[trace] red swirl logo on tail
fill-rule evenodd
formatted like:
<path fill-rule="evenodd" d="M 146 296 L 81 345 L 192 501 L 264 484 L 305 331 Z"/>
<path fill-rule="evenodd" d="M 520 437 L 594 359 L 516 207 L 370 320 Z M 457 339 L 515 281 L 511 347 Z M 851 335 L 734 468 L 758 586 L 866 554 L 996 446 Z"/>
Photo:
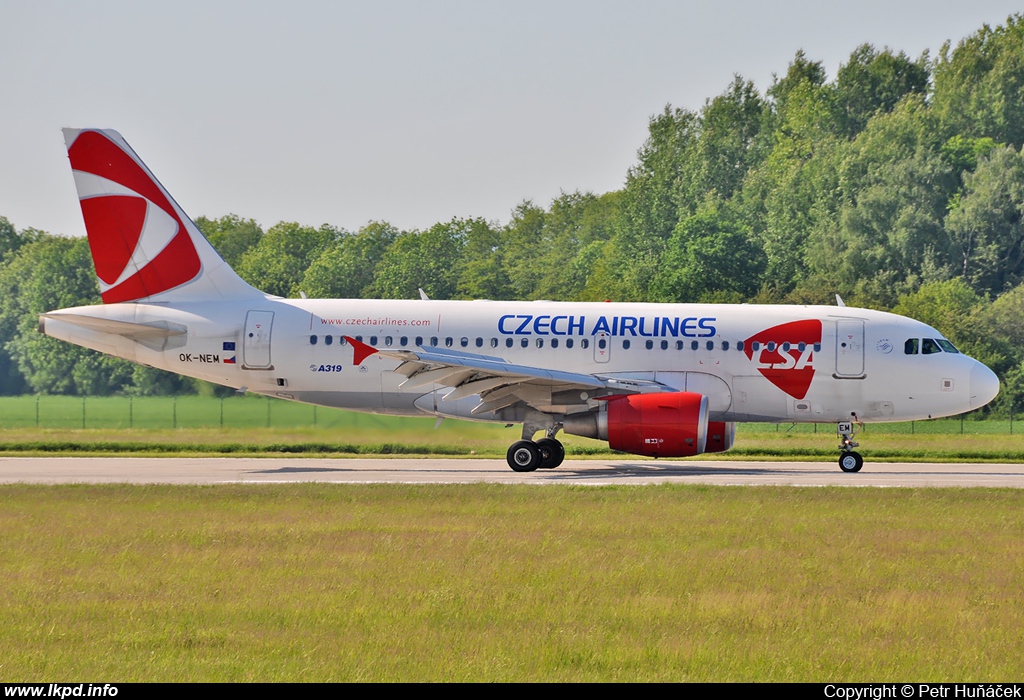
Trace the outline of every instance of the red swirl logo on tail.
<path fill-rule="evenodd" d="M 814 364 L 815 345 L 820 346 L 822 335 L 822 324 L 820 320 L 813 319 L 786 323 L 763 330 L 744 341 L 744 352 L 748 359 L 754 361 L 759 372 L 774 385 L 795 399 L 802 399 L 806 396 L 815 373 Z M 754 349 L 755 342 L 758 347 Z"/>
<path fill-rule="evenodd" d="M 90 247 L 104 303 L 115 303 L 145 298 L 174 288 L 193 280 L 201 271 L 201 262 L 185 226 L 160 186 L 128 153 L 102 133 L 88 130 L 80 134 L 68 150 L 76 180 Z"/>

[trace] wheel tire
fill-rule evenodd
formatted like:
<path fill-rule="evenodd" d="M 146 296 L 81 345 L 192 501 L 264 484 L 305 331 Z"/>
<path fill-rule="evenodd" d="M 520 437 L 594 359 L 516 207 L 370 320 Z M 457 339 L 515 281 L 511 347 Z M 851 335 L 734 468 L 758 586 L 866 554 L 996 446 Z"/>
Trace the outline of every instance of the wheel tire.
<path fill-rule="evenodd" d="M 564 461 L 565 451 L 563 446 L 558 440 L 551 438 L 543 438 L 535 442 L 541 453 L 541 459 L 540 468 L 545 469 L 552 469 L 557 467 Z"/>
<path fill-rule="evenodd" d="M 842 471 L 848 473 L 852 473 L 859 472 L 863 465 L 863 458 L 858 452 L 848 452 L 842 454 L 838 461 L 839 466 Z"/>
<path fill-rule="evenodd" d="M 512 444 L 507 452 L 507 462 L 512 469 L 517 472 L 531 472 L 536 470 L 540 466 L 542 459 L 541 451 L 535 443 L 525 440 L 521 440 Z"/>

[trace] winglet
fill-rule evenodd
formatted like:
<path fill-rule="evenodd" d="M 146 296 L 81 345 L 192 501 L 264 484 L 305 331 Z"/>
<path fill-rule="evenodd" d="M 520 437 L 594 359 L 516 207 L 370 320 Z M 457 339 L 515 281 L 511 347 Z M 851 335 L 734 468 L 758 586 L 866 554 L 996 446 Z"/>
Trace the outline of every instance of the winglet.
<path fill-rule="evenodd" d="M 354 338 L 349 336 L 343 336 L 347 342 L 353 346 L 354 352 L 354 365 L 360 365 L 369 356 L 379 352 L 377 349 Z"/>

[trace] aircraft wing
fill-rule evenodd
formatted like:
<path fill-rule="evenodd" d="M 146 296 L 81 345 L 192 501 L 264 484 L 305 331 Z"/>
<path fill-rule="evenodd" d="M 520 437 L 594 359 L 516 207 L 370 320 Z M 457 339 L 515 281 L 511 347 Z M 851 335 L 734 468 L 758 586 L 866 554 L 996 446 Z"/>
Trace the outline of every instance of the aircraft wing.
<path fill-rule="evenodd" d="M 408 378 L 400 386 L 410 388 L 432 384 L 454 387 L 443 399 L 447 401 L 479 394 L 482 402 L 471 411 L 478 414 L 497 410 L 522 402 L 539 410 L 564 412 L 568 407 L 585 405 L 589 399 L 618 394 L 677 391 L 673 388 L 655 381 L 584 374 L 510 363 L 502 358 L 437 347 L 418 347 L 412 350 L 373 347 L 346 335 L 346 339 L 354 348 L 354 363 L 361 364 L 369 355 L 376 354 L 402 362 L 394 371 Z"/>

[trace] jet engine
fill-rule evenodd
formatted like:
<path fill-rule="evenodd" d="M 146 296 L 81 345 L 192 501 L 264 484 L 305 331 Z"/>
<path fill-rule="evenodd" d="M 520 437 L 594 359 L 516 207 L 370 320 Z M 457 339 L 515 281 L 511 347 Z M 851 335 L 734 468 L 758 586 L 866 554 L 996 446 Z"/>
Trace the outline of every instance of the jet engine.
<path fill-rule="evenodd" d="M 612 449 L 635 454 L 658 457 L 677 457 L 701 454 L 708 449 L 708 398 L 701 394 L 689 392 L 659 393 L 610 396 L 596 413 L 568 415 L 562 424 L 566 433 L 607 440 Z M 716 423 L 717 442 L 713 443 L 714 451 L 722 451 L 732 445 L 732 433 L 724 428 L 733 424 Z"/>

